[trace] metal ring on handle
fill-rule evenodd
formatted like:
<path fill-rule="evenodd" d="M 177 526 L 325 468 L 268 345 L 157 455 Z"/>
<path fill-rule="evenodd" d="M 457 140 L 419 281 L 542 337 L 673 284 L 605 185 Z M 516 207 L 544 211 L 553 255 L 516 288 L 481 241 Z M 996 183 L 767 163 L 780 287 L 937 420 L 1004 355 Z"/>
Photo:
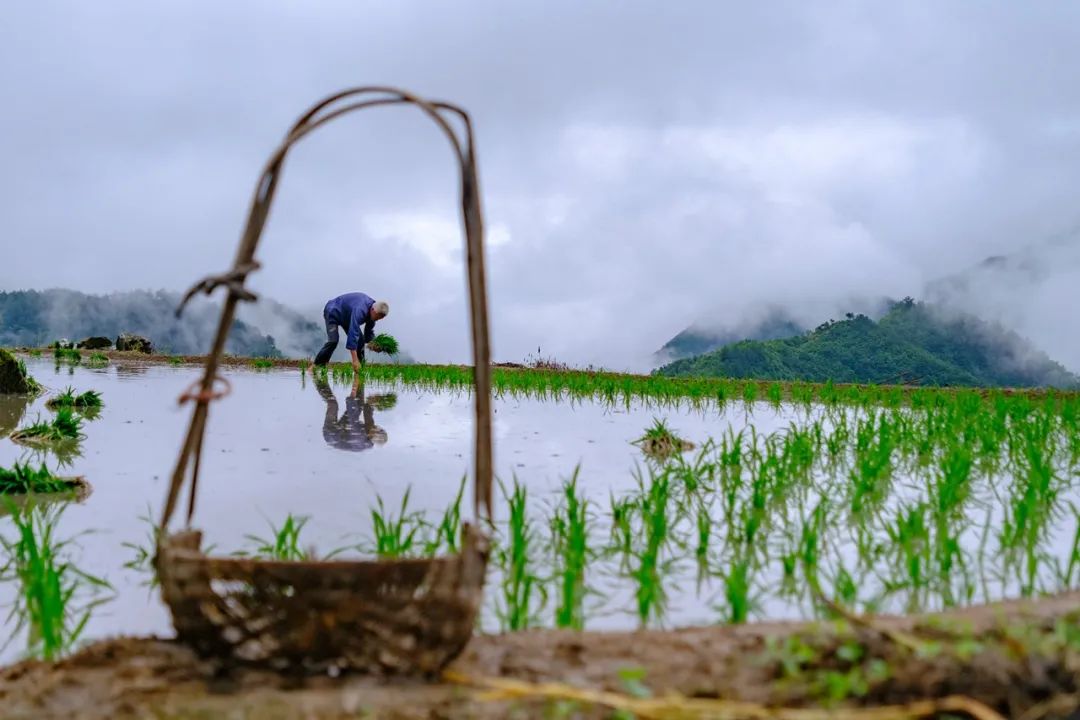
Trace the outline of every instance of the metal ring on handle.
<path fill-rule="evenodd" d="M 288 151 L 300 140 L 319 127 L 348 113 L 371 107 L 401 104 L 416 105 L 441 128 L 453 147 L 460 171 L 461 210 L 465 234 L 467 274 L 474 368 L 475 410 L 475 475 L 474 514 L 491 520 L 493 473 L 492 457 L 490 345 L 483 240 L 483 223 L 472 125 L 468 114 L 461 108 L 445 102 L 432 102 L 397 88 L 374 86 L 349 89 L 335 94 L 313 105 L 295 124 L 267 162 L 257 183 L 232 270 L 204 281 L 194 288 L 206 292 L 223 285 L 228 289 L 217 330 L 198 391 L 189 393 L 196 405 L 173 473 L 162 516 L 160 537 L 166 533 L 191 461 L 194 461 L 187 513 L 188 525 L 193 515 L 201 455 L 209 403 L 215 396 L 213 385 L 238 302 L 254 298 L 244 286 L 248 273 L 259 267 L 254 258 Z M 456 117 L 463 126 L 463 138 L 459 136 L 444 113 Z M 340 101 L 369 95 L 376 96 L 345 104 Z"/>

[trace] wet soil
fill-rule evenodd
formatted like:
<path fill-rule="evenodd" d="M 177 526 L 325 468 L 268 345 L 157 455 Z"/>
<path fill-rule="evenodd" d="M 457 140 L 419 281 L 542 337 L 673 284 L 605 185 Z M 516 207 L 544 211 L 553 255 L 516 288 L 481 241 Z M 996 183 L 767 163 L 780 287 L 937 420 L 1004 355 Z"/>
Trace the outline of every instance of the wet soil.
<path fill-rule="evenodd" d="M 357 717 L 407 718 L 609 717 L 611 708 L 546 700 L 491 700 L 480 693 L 487 677 L 624 692 L 628 669 L 638 668 L 635 685 L 661 697 L 673 692 L 686 698 L 737 700 L 775 707 L 823 707 L 840 719 L 844 708 L 895 704 L 960 695 L 975 699 L 1007 717 L 1075 717 L 1080 687 L 1080 658 L 1068 637 L 1080 604 L 1080 592 L 1034 601 L 1014 601 L 930 616 L 875 618 L 866 625 L 843 622 L 771 623 L 618 633 L 543 631 L 477 636 L 451 668 L 455 682 L 349 677 L 295 678 L 252 669 L 223 669 L 173 642 L 155 638 L 120 638 L 98 642 L 56 664 L 28 661 L 0 670 L 0 707 L 5 718 L 334 718 Z M 865 686 L 838 693 L 842 677 L 852 678 L 873 667 Z M 926 646 L 916 651 L 903 644 L 914 637 Z M 805 649 L 795 662 L 793 646 Z M 854 660 L 851 647 L 862 648 Z"/>

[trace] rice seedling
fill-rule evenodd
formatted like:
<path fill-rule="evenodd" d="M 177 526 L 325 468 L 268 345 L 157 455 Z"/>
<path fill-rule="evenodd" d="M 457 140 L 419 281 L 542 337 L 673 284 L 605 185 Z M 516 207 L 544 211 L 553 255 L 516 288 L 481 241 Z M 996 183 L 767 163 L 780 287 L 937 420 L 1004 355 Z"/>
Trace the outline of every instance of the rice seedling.
<path fill-rule="evenodd" d="M 456 495 L 454 499 L 445 510 L 438 523 L 432 526 L 433 534 L 424 543 L 424 556 L 435 556 L 441 551 L 448 553 L 454 553 L 459 552 L 462 527 L 461 514 L 461 505 L 464 495 L 467 477 L 463 476 Z"/>
<path fill-rule="evenodd" d="M 863 512 L 867 507 L 876 508 L 886 496 L 887 488 L 883 483 L 889 479 L 891 475 L 893 444 L 889 424 L 886 417 L 872 414 L 864 422 L 860 422 L 856 430 L 855 467 L 849 474 L 852 487 L 851 507 L 852 513 L 857 515 Z"/>
<path fill-rule="evenodd" d="M 503 542 L 498 543 L 494 553 L 502 578 L 496 612 L 503 627 L 510 631 L 523 630 L 536 625 L 538 621 L 540 605 L 546 597 L 540 578 L 535 573 L 535 556 L 538 539 L 534 524 L 527 511 L 527 488 L 515 478 L 512 492 L 507 496 L 506 487 L 499 483 L 501 492 L 508 505 L 509 515 L 507 530 L 509 537 Z"/>
<path fill-rule="evenodd" d="M 386 511 L 382 497 L 377 495 L 376 507 L 371 510 L 373 540 L 370 548 L 379 558 L 399 558 L 414 554 L 422 545 L 422 533 L 426 525 L 422 514 L 408 511 L 408 505 L 412 487 L 406 489 L 396 516 Z M 458 507 L 458 519 L 461 511 Z"/>
<path fill-rule="evenodd" d="M 51 661 L 72 649 L 79 640 L 94 609 L 109 599 L 100 594 L 112 588 L 105 580 L 82 571 L 72 561 L 73 539 L 60 540 L 55 534 L 61 511 L 37 506 L 22 509 L 8 505 L 15 532 L 14 537 L 0 536 L 0 542 L 6 557 L 0 572 L 0 579 L 16 583 L 19 589 L 9 619 L 17 617 L 17 626 L 11 637 L 26 628 L 29 655 Z"/>
<path fill-rule="evenodd" d="M 109 362 L 108 358 L 105 354 L 98 352 L 94 352 L 89 357 L 86 364 L 91 367 L 98 367 L 98 368 L 106 366 Z"/>
<path fill-rule="evenodd" d="M 180 365 L 183 363 L 183 359 L 181 356 L 173 355 L 169 356 L 167 360 L 169 364 L 175 367 Z"/>
<path fill-rule="evenodd" d="M 779 409 L 782 404 L 784 396 L 784 389 L 780 382 L 774 382 L 769 384 L 766 390 L 766 396 L 769 402 L 774 408 Z"/>
<path fill-rule="evenodd" d="M 374 352 L 387 354 L 393 356 L 398 354 L 399 348 L 398 341 L 391 335 L 384 333 L 380 333 L 375 336 L 367 346 L 370 349 Z"/>
<path fill-rule="evenodd" d="M 75 488 L 72 480 L 55 476 L 43 463 L 37 471 L 27 464 L 21 464 L 16 462 L 11 469 L 0 467 L 0 495 L 11 495 L 42 494 L 72 492 Z"/>
<path fill-rule="evenodd" d="M 555 627 L 582 630 L 585 622 L 584 601 L 587 591 L 585 574 L 588 561 L 592 555 L 588 530 L 589 503 L 578 487 L 578 467 L 563 486 L 563 502 L 556 510 L 550 522 L 552 532 L 555 578 L 557 586 L 555 613 Z"/>
<path fill-rule="evenodd" d="M 82 419 L 69 407 L 60 407 L 51 422 L 46 422 L 39 419 L 32 424 L 18 430 L 10 435 L 11 439 L 17 442 L 32 444 L 49 444 L 76 440 L 80 438 Z"/>
<path fill-rule="evenodd" d="M 257 370 L 262 370 L 271 369 L 273 366 L 273 361 L 268 358 L 255 358 L 251 360 L 251 366 Z"/>
<path fill-rule="evenodd" d="M 38 348 L 33 348 L 28 351 L 28 353 L 31 357 L 38 358 L 42 356 L 42 351 Z"/>
<path fill-rule="evenodd" d="M 724 586 L 724 595 L 726 602 L 726 610 L 723 620 L 729 624 L 741 624 L 747 621 L 753 606 L 751 580 L 750 576 L 752 560 L 749 556 L 745 555 L 732 560 L 727 571 L 723 576 Z"/>
<path fill-rule="evenodd" d="M 65 408 L 92 409 L 97 409 L 102 407 L 102 401 L 101 394 L 96 391 L 90 390 L 77 395 L 72 387 L 70 386 L 61 393 L 51 398 L 46 402 L 46 406 L 51 409 Z"/>
<path fill-rule="evenodd" d="M 666 594 L 663 582 L 663 555 L 667 549 L 669 537 L 669 514 L 670 486 L 668 472 L 662 471 L 651 475 L 649 486 L 640 497 L 643 543 L 634 553 L 635 566 L 631 568 L 631 576 L 635 584 L 636 613 L 640 624 L 643 628 L 651 621 L 659 621 L 664 617 Z"/>
<path fill-rule="evenodd" d="M 239 553 L 267 559 L 292 561 L 315 559 L 314 551 L 304 550 L 300 548 L 300 534 L 310 518 L 305 516 L 297 517 L 290 512 L 280 527 L 269 522 L 271 533 L 269 537 L 265 538 L 254 535 L 244 535 L 251 545 L 251 551 Z"/>

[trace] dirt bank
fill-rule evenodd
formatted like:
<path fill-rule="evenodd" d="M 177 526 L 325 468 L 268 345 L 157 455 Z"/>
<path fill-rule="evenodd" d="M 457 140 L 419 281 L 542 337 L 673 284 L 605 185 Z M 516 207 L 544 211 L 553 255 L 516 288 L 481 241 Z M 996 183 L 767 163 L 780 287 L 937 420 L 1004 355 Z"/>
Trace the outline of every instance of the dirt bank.
<path fill-rule="evenodd" d="M 1072 593 L 1038 601 L 1005 603 L 934 616 L 876 619 L 868 626 L 846 622 L 758 624 L 629 633 L 540 631 L 477 637 L 451 669 L 457 682 L 392 681 L 360 677 L 295 679 L 253 670 L 225 671 L 169 641 L 150 638 L 123 638 L 98 642 L 60 663 L 23 662 L 0 671 L 0 706 L 4 718 L 333 718 L 356 717 L 405 718 L 607 717 L 611 710 L 583 701 L 485 698 L 479 688 L 487 677 L 573 686 L 660 698 L 672 692 L 691 699 L 717 698 L 781 707 L 819 707 L 842 719 L 841 708 L 876 706 L 955 696 L 971 697 L 1007 717 L 1075 717 L 1075 694 L 1080 688 L 1080 628 L 1071 614 L 1080 606 L 1080 594 Z M 764 717 L 748 706 L 735 715 L 710 713 L 677 717 Z M 915 707 L 893 717 L 917 716 Z"/>

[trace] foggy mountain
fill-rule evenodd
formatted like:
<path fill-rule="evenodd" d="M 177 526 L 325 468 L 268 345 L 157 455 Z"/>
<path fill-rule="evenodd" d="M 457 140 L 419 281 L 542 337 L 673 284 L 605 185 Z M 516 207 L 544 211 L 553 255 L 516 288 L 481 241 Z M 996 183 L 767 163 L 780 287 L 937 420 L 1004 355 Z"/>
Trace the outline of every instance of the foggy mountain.
<path fill-rule="evenodd" d="M 971 268 L 929 283 L 923 294 L 927 301 L 958 312 L 969 313 L 1014 329 L 1070 368 L 1080 369 L 1080 323 L 1072 312 L 1080 283 L 1080 229 L 1055 238 L 1027 246 L 1014 253 L 989 257 Z"/>
<path fill-rule="evenodd" d="M 76 341 L 94 334 L 114 338 L 121 332 L 131 332 L 149 337 L 159 352 L 174 354 L 204 354 L 210 347 L 220 313 L 220 303 L 200 296 L 191 300 L 180 319 L 173 314 L 180 300 L 180 294 L 164 291 L 133 291 L 103 295 L 93 295 L 71 290 L 52 289 L 43 291 L 0 292 L 0 346 L 44 346 L 60 338 Z M 258 303 L 242 303 L 225 349 L 232 354 L 260 357 L 304 356 L 312 354 L 326 339 L 321 325 L 272 300 L 261 299 Z"/>
<path fill-rule="evenodd" d="M 770 307 L 760 319 L 746 320 L 733 327 L 719 328 L 710 328 L 704 325 L 691 325 L 666 342 L 656 353 L 654 359 L 657 364 L 665 364 L 672 361 L 709 352 L 726 345 L 744 340 L 768 340 L 786 338 L 801 334 L 809 329 L 800 322 L 791 317 L 783 308 Z"/>

